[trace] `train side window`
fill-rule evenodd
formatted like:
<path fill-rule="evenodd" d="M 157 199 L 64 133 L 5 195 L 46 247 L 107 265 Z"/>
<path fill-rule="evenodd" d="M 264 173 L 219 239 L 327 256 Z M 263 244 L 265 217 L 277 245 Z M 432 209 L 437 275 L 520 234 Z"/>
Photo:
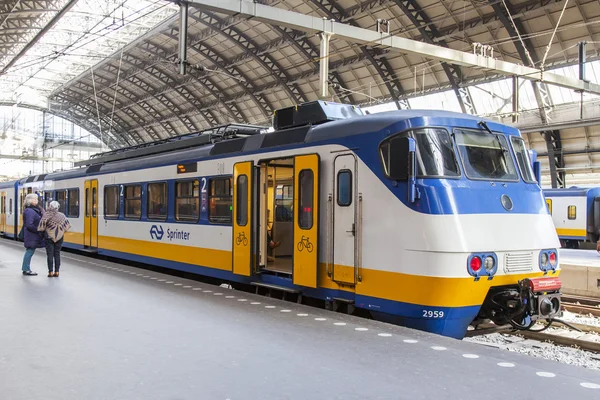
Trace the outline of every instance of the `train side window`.
<path fill-rule="evenodd" d="M 115 219 L 119 217 L 120 211 L 119 186 L 112 186 L 106 187 L 105 185 L 104 192 L 104 210 L 105 218 L 111 219 Z M 89 202 L 86 201 L 86 216 L 89 216 L 88 206 Z M 86 189 L 86 199 L 88 195 L 88 189 Z"/>
<path fill-rule="evenodd" d="M 92 189 L 92 216 L 93 218 L 97 217 L 97 189 L 98 188 L 94 187 Z"/>
<path fill-rule="evenodd" d="M 199 218 L 199 180 L 194 180 L 192 181 L 176 181 L 176 189 L 175 218 L 177 221 L 192 222 L 197 222 Z"/>
<path fill-rule="evenodd" d="M 342 170 L 338 172 L 337 183 L 337 202 L 339 206 L 344 207 L 350 206 L 352 202 L 352 172 L 349 170 Z"/>
<path fill-rule="evenodd" d="M 313 201 L 314 175 L 312 170 L 301 170 L 299 176 L 299 191 L 298 224 L 301 229 L 311 229 L 313 226 L 313 208 L 314 206 Z"/>
<path fill-rule="evenodd" d="M 232 178 L 217 178 L 210 180 L 209 195 L 209 221 L 212 223 L 231 223 L 232 219 Z"/>
<path fill-rule="evenodd" d="M 22 215 L 24 210 L 24 192 L 21 192 L 20 195 L 20 203 L 19 203 L 21 206 L 18 213 Z"/>
<path fill-rule="evenodd" d="M 576 206 L 572 205 L 568 206 L 568 219 L 571 220 L 575 220 L 576 218 Z"/>
<path fill-rule="evenodd" d="M 78 218 L 79 216 L 79 189 L 69 189 L 68 192 L 68 205 L 66 213 L 67 217 Z"/>
<path fill-rule="evenodd" d="M 9 204 L 9 214 L 12 214 L 13 212 L 13 206 L 12 201 L 10 201 Z M 11 200 L 13 199 L 9 199 Z"/>
<path fill-rule="evenodd" d="M 237 212 L 236 219 L 237 225 L 242 226 L 246 226 L 248 218 L 248 178 L 246 174 L 238 176 L 237 182 L 237 191 L 236 206 Z"/>
<path fill-rule="evenodd" d="M 547 208 L 550 215 L 552 215 L 552 200 L 550 199 L 546 199 Z"/>
<path fill-rule="evenodd" d="M 160 183 L 149 183 L 147 191 L 147 218 L 150 220 L 158 220 L 163 221 L 167 219 L 168 205 L 168 200 L 167 183 L 162 182 Z"/>
<path fill-rule="evenodd" d="M 60 205 L 60 209 L 59 207 L 60 212 L 66 213 L 66 208 L 67 200 L 66 202 L 67 191 L 65 190 L 58 190 L 55 192 L 55 196 L 54 201 L 57 201 Z"/>
<path fill-rule="evenodd" d="M 132 219 L 141 219 L 141 197 L 142 189 L 141 185 L 125 185 L 125 218 Z"/>

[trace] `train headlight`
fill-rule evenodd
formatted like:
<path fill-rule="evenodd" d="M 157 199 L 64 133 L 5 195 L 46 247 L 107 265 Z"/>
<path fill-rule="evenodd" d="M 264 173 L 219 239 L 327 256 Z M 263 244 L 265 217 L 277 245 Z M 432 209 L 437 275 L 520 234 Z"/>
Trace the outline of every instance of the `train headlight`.
<path fill-rule="evenodd" d="M 488 273 L 492 271 L 495 265 L 495 261 L 493 257 L 492 256 L 488 256 L 485 258 L 484 265 L 485 268 Z"/>
<path fill-rule="evenodd" d="M 557 262 L 556 252 L 550 252 L 549 257 L 549 261 L 552 266 L 555 266 Z"/>
<path fill-rule="evenodd" d="M 482 264 L 481 258 L 477 256 L 475 256 L 471 259 L 470 264 L 471 270 L 476 273 L 479 272 L 480 269 Z"/>
<path fill-rule="evenodd" d="M 495 253 L 473 253 L 468 257 L 467 264 L 467 270 L 470 275 L 475 277 L 475 280 L 479 280 L 481 276 L 486 276 L 490 279 L 492 279 L 494 274 L 497 272 L 497 257 Z"/>
<path fill-rule="evenodd" d="M 556 271 L 558 264 L 558 253 L 556 249 L 549 249 L 540 251 L 539 262 L 539 267 L 541 271 L 547 272 L 551 270 Z"/>

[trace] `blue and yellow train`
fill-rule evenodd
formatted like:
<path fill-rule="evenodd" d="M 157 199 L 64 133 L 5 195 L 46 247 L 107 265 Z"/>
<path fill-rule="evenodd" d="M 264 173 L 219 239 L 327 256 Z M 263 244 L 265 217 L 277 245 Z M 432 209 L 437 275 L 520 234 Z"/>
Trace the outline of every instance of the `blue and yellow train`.
<path fill-rule="evenodd" d="M 295 291 L 303 296 L 367 311 L 375 318 L 462 339 L 470 326 L 486 321 L 527 329 L 536 319 L 553 319 L 560 311 L 558 240 L 541 190 L 535 178 L 523 140 L 517 129 L 469 115 L 442 111 L 403 110 L 368 115 L 358 107 L 318 101 L 276 111 L 272 133 L 258 126 L 228 125 L 174 139 L 98 155 L 73 170 L 40 175 L 0 185 L 0 230 L 8 237 L 14 237 L 20 228 L 23 196 L 37 192 L 45 202 L 56 199 L 73 224 L 64 246 L 217 278 L 235 284 L 261 285 Z"/>

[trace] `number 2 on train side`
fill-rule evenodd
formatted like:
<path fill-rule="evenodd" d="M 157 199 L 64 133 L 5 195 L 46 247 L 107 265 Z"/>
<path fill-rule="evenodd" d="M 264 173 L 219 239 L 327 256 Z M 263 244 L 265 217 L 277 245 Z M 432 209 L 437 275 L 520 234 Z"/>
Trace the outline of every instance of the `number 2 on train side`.
<path fill-rule="evenodd" d="M 443 318 L 444 316 L 444 311 L 438 311 L 426 310 L 422 310 L 423 312 L 423 317 L 428 318 Z"/>

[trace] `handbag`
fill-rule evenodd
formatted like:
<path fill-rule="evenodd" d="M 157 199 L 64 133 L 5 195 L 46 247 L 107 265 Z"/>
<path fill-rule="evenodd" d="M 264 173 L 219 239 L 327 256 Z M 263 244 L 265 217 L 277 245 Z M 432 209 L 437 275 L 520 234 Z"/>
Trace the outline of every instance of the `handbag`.
<path fill-rule="evenodd" d="M 21 229 L 18 234 L 17 239 L 20 241 L 24 241 L 24 228 L 26 227 L 22 226 Z"/>

